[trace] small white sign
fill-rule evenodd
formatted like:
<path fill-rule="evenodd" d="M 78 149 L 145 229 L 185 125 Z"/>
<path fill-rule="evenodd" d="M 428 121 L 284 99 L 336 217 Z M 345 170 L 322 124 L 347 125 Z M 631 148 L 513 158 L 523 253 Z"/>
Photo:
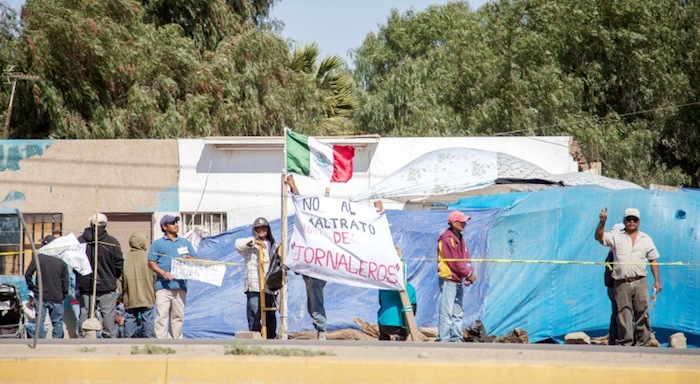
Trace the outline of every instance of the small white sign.
<path fill-rule="evenodd" d="M 215 285 L 221 288 L 226 270 L 225 264 L 206 264 L 194 259 L 183 259 L 173 258 L 171 266 L 171 274 L 175 280 L 176 279 L 196 280 Z"/>

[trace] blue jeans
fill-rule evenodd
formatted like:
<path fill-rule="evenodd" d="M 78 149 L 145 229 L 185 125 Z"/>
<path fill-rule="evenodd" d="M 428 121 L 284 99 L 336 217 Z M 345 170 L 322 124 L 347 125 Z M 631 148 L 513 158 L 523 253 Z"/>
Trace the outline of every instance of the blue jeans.
<path fill-rule="evenodd" d="M 52 337 L 55 339 L 62 339 L 64 335 L 63 328 L 63 321 L 64 307 L 63 302 L 43 302 L 44 311 L 42 313 L 42 318 L 37 321 L 36 323 L 41 325 L 39 336 L 41 338 L 46 338 L 47 329 L 43 326 L 46 314 L 48 312 L 50 317 L 53 329 L 52 332 Z"/>
<path fill-rule="evenodd" d="M 439 283 L 441 294 L 439 310 L 438 333 L 437 341 L 448 342 L 462 341 L 463 299 L 463 284 L 441 279 L 439 279 Z"/>
<path fill-rule="evenodd" d="M 27 322 L 24 325 L 26 331 L 27 337 L 28 338 L 30 339 L 34 337 L 35 332 L 36 328 L 36 324 L 35 323 Z"/>
<path fill-rule="evenodd" d="M 306 276 L 303 276 L 306 285 L 307 299 L 307 305 L 308 311 L 312 318 L 314 328 L 319 332 L 326 332 L 327 320 L 324 305 L 324 298 L 323 291 L 326 281 Z"/>
<path fill-rule="evenodd" d="M 155 338 L 154 323 L 154 315 L 153 307 L 141 307 L 137 308 L 125 309 L 125 338 Z"/>
<path fill-rule="evenodd" d="M 257 332 L 261 332 L 262 328 L 261 322 L 260 293 L 248 291 L 246 292 L 247 302 L 247 316 L 249 331 Z M 266 311 L 266 335 L 267 339 L 276 339 L 276 315 L 275 311 Z M 265 306 L 268 308 L 274 307 L 276 304 L 274 296 L 266 293 L 265 296 Z"/>

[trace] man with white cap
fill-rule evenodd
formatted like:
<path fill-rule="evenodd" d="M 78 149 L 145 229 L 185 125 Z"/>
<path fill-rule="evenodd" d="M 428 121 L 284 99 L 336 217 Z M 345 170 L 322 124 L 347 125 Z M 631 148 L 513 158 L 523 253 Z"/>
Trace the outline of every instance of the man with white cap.
<path fill-rule="evenodd" d="M 74 271 L 76 275 L 80 294 L 80 322 L 81 328 L 86 319 L 93 316 L 92 309 L 92 303 L 93 287 L 96 287 L 96 309 L 100 310 L 102 325 L 102 338 L 116 338 L 114 319 L 116 312 L 117 282 L 121 276 L 123 267 L 123 256 L 119 241 L 107 233 L 106 228 L 108 221 L 107 217 L 102 213 L 96 213 L 89 218 L 90 226 L 85 229 L 82 235 L 78 238 L 79 242 L 86 244 L 86 253 L 93 271 L 95 271 L 95 259 L 97 259 L 97 278 L 93 273 L 83 276 Z M 93 285 L 96 278 L 96 286 Z"/>
<path fill-rule="evenodd" d="M 447 342 L 457 342 L 462 340 L 463 298 L 463 286 L 469 286 L 477 279 L 469 259 L 469 253 L 466 242 L 462 234 L 470 217 L 459 211 L 452 211 L 448 217 L 449 227 L 441 234 L 438 240 L 438 271 L 441 296 L 439 308 L 438 336 L 436 341 Z"/>
<path fill-rule="evenodd" d="M 624 212 L 624 230 L 604 232 L 605 223 L 608 215 L 606 207 L 599 213 L 599 223 L 595 232 L 595 239 L 603 245 L 610 247 L 613 253 L 613 268 L 611 276 L 614 280 L 613 285 L 613 292 L 617 310 L 617 337 L 616 344 L 626 346 L 649 346 L 651 339 L 651 327 L 649 319 L 648 306 L 649 299 L 646 263 L 649 262 L 654 279 L 654 290 L 659 293 L 662 289 L 657 261 L 659 254 L 651 237 L 639 230 L 640 218 L 640 211 L 635 208 L 627 208 Z"/>

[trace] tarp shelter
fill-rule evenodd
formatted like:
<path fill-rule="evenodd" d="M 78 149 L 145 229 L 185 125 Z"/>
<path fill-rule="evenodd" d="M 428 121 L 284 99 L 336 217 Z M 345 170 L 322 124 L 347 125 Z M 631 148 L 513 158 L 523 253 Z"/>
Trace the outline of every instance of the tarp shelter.
<path fill-rule="evenodd" d="M 457 147 L 458 148 L 446 148 L 429 152 L 415 159 L 393 173 L 383 180 L 353 198 L 354 202 L 372 199 L 388 199 L 405 202 L 423 201 L 434 196 L 477 195 L 513 191 L 537 191 L 554 187 L 585 185 L 597 185 L 612 189 L 642 189 L 637 184 L 588 173 L 577 172 L 558 175 L 551 174 L 538 166 L 522 159 L 504 153 Z"/>
<path fill-rule="evenodd" d="M 683 265 L 661 266 L 661 277 L 664 287 L 655 308 L 651 309 L 651 322 L 659 340 L 664 343 L 671 332 L 685 332 L 689 345 L 700 346 L 699 268 L 698 251 L 700 247 L 698 236 L 700 194 L 694 191 L 676 192 L 641 190 L 612 190 L 600 187 L 583 186 L 551 189 L 539 192 L 488 196 L 465 199 L 449 206 L 472 216 L 466 232 L 472 258 L 503 261 L 474 263 L 479 280 L 465 292 L 465 328 L 480 318 L 491 335 L 502 335 L 517 327 L 526 329 L 532 342 L 553 338 L 560 339 L 568 332 L 583 331 L 595 336 L 607 333 L 611 308 L 603 282 L 604 265 L 592 263 L 604 261 L 608 250 L 592 239 L 600 210 L 606 206 L 610 212 L 606 230 L 620 220 L 625 207 L 638 207 L 641 212 L 641 229 L 653 238 L 661 255 L 660 262 L 677 262 Z M 185 320 L 185 337 L 228 338 L 237 332 L 247 330 L 242 258 L 236 252 L 233 244 L 237 238 L 252 235 L 248 225 L 203 240 L 199 249 L 199 258 L 239 263 L 228 267 L 224 284 L 221 288 L 194 281 L 190 282 Z M 436 327 L 439 293 L 436 269 L 436 239 L 446 226 L 447 211 L 387 211 L 395 244 L 402 249 L 408 270 L 408 280 L 416 288 L 418 299 L 417 323 L 421 327 Z M 327 284 L 325 292 L 329 329 L 355 327 L 354 316 L 375 323 L 378 306 L 376 290 Z M 306 311 L 306 296 L 301 276 L 290 275 L 289 280 L 289 331 L 312 330 L 311 320 Z M 280 221 L 271 222 L 273 234 L 280 239 Z M 288 227 L 292 231 L 293 216 Z"/>

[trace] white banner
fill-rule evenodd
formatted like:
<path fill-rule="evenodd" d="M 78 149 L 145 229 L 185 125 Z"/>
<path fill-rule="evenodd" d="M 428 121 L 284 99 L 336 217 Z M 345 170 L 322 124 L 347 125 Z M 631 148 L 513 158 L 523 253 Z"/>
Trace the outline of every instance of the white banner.
<path fill-rule="evenodd" d="M 400 259 L 395 248 L 386 217 L 383 212 L 378 213 L 375 208 L 348 201 L 323 197 L 292 195 L 296 213 L 295 224 L 287 260 L 287 264 L 291 271 L 323 280 L 361 287 L 400 290 L 405 289 L 403 271 Z"/>
<path fill-rule="evenodd" d="M 221 287 L 226 269 L 225 265 L 221 264 L 205 264 L 194 259 L 193 260 L 173 258 L 170 272 L 174 279 L 188 279 L 200 281 Z"/>
<path fill-rule="evenodd" d="M 73 233 L 68 233 L 70 234 L 58 238 L 38 249 L 37 253 L 57 257 L 64 261 L 70 267 L 74 269 L 81 275 L 87 275 L 92 273 L 92 268 L 86 254 L 86 244 L 81 244 Z"/>

